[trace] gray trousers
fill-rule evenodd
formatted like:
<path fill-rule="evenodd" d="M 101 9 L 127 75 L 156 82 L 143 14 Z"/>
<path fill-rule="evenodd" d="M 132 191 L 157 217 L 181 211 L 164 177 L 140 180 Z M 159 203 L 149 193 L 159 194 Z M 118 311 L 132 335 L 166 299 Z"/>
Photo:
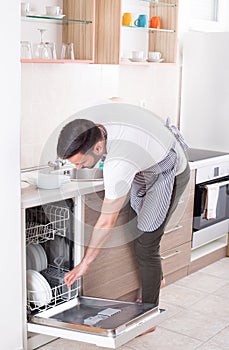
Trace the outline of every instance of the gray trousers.
<path fill-rule="evenodd" d="M 163 235 L 165 227 L 170 217 L 176 208 L 178 204 L 179 200 L 187 185 L 190 177 L 190 169 L 188 164 L 186 168 L 182 173 L 175 177 L 175 178 L 171 202 L 166 218 L 161 226 L 156 230 L 152 232 L 143 232 L 134 242 L 135 252 L 139 268 L 140 275 L 141 279 L 142 289 L 142 302 L 148 303 L 152 303 L 158 306 L 159 302 L 160 286 L 163 275 L 161 263 L 160 248 L 160 242 Z"/>

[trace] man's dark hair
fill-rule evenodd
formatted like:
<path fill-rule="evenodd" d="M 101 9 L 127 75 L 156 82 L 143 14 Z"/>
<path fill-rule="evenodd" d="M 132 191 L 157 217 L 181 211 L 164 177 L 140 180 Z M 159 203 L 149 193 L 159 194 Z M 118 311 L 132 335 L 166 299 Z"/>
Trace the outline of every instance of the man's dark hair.
<path fill-rule="evenodd" d="M 96 124 L 89 120 L 83 119 L 75 119 L 64 126 L 60 133 L 58 140 L 57 149 L 57 154 L 59 158 L 65 159 L 69 158 L 76 154 L 80 152 L 80 153 L 84 154 L 90 150 L 96 143 L 102 139 L 101 132 L 99 128 Z"/>

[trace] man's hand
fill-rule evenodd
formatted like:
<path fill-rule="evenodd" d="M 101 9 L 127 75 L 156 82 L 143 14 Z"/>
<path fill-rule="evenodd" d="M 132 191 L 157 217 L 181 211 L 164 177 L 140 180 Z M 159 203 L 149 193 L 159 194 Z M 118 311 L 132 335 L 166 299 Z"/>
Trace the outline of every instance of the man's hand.
<path fill-rule="evenodd" d="M 81 263 L 74 267 L 72 270 L 65 274 L 64 279 L 64 281 L 68 287 L 69 288 L 75 281 L 86 273 L 88 269 L 88 266 L 82 262 Z"/>

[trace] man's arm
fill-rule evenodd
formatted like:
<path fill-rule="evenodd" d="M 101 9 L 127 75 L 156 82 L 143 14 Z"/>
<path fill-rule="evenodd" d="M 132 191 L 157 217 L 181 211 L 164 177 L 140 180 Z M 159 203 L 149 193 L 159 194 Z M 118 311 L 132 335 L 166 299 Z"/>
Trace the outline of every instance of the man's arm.
<path fill-rule="evenodd" d="M 72 283 L 86 273 L 89 268 L 90 264 L 95 260 L 100 251 L 110 234 L 112 229 L 115 225 L 120 211 L 125 201 L 126 196 L 122 197 L 114 200 L 112 200 L 105 198 L 104 199 L 100 215 L 93 230 L 89 245 L 81 262 L 65 275 L 64 280 L 68 287 L 70 287 Z"/>

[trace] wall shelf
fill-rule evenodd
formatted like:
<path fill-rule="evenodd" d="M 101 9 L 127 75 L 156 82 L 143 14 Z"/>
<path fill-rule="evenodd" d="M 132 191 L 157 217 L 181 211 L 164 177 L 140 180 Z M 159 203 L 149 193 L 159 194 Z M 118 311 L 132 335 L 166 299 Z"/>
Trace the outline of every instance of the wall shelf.
<path fill-rule="evenodd" d="M 21 16 L 21 41 L 27 41 L 31 44 L 33 52 L 34 47 L 34 43 L 37 43 L 37 29 L 42 28 L 46 31 L 44 42 L 55 43 L 57 55 L 57 59 L 39 59 L 35 58 L 25 59 L 21 59 L 21 63 L 37 63 L 60 64 L 68 64 L 76 63 L 83 64 L 94 63 L 94 51 L 95 29 L 95 0 L 62 0 L 62 6 L 63 15 L 47 16 L 42 6 L 39 7 L 35 0 L 32 0 L 31 8 L 36 10 L 27 13 Z M 62 55 L 61 52 L 63 43 L 73 43 L 75 60 L 71 60 L 72 55 L 67 55 L 68 59 L 61 59 Z M 22 54 L 21 57 L 31 57 L 31 55 Z M 32 53 L 32 56 L 38 56 Z"/>
<path fill-rule="evenodd" d="M 23 21 L 31 21 L 42 22 L 44 21 L 53 23 L 58 24 L 72 23 L 85 24 L 90 24 L 93 22 L 90 20 L 86 20 L 72 19 L 64 17 L 62 18 L 50 17 L 42 15 L 27 15 L 21 17 Z"/>
<path fill-rule="evenodd" d="M 155 0 L 139 0 L 141 1 L 150 3 L 151 5 L 158 6 L 163 6 L 172 7 L 176 7 L 176 4 L 174 3 L 158 2 L 153 1 Z"/>
<path fill-rule="evenodd" d="M 176 31 L 177 30 L 169 29 L 165 29 L 161 28 L 161 29 L 146 27 L 130 26 L 121 25 L 123 26 L 121 27 L 127 28 L 140 30 L 154 32 L 160 32 L 175 33 Z"/>
<path fill-rule="evenodd" d="M 21 63 L 42 63 L 55 64 L 60 63 L 58 64 L 77 63 L 86 64 L 93 63 L 93 60 L 77 60 L 59 59 L 54 60 L 52 59 L 21 59 Z"/>

